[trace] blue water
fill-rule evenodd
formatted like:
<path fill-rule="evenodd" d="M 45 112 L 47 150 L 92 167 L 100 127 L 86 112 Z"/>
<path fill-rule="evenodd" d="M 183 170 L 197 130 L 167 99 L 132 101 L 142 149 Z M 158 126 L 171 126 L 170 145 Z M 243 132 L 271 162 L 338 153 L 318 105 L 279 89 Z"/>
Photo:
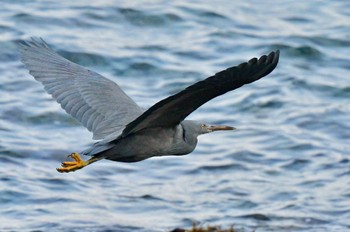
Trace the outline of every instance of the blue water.
<path fill-rule="evenodd" d="M 349 160 L 350 140 L 350 3 L 346 1 L 293 1 L 289 0 L 275 1 L 121 1 L 113 0 L 91 1 L 22 1 L 2 0 L 0 11 L 0 231 L 169 231 L 177 227 L 190 228 L 193 222 L 227 227 L 231 226 L 248 231 L 350 231 L 350 164 Z M 82 150 L 92 143 L 91 134 L 61 109 L 29 74 L 19 60 L 16 43 L 32 36 L 41 36 L 60 54 L 73 61 L 88 67 L 115 81 L 138 103 L 145 108 L 195 82 L 226 68 L 276 49 L 281 49 L 280 63 L 272 74 L 257 82 L 212 100 L 189 117 L 214 124 L 227 124 L 237 127 L 238 131 L 214 133 L 202 136 L 196 150 L 188 156 L 156 158 L 132 164 L 102 161 L 74 173 L 62 174 L 55 170 L 68 154 Z"/>

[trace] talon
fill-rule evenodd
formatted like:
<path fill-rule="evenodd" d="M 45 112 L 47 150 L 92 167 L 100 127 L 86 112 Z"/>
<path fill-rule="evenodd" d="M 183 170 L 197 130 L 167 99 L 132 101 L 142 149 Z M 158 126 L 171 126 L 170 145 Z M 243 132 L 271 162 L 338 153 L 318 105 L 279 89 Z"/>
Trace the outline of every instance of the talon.
<path fill-rule="evenodd" d="M 66 162 L 62 162 L 61 165 L 62 167 L 66 167 L 73 166 L 77 164 L 75 161 L 64 161 Z"/>
<path fill-rule="evenodd" d="M 79 162 L 83 161 L 80 156 L 79 153 L 72 153 L 67 157 L 69 157 L 73 159 L 77 162 Z"/>
<path fill-rule="evenodd" d="M 72 158 L 75 161 L 65 161 L 61 163 L 61 167 L 56 169 L 59 172 L 63 173 L 63 172 L 67 173 L 70 172 L 75 171 L 84 167 L 101 159 L 103 159 L 103 157 L 93 157 L 86 161 L 82 159 L 81 158 L 79 154 L 80 153 L 73 153 L 68 156 L 68 157 Z"/>
<path fill-rule="evenodd" d="M 68 157 L 72 158 L 75 161 L 68 161 L 62 162 L 61 167 L 56 169 L 58 170 L 57 171 L 62 173 L 63 172 L 70 172 L 75 171 L 84 167 L 90 163 L 88 162 L 83 160 L 78 153 L 73 153 L 68 156 Z"/>

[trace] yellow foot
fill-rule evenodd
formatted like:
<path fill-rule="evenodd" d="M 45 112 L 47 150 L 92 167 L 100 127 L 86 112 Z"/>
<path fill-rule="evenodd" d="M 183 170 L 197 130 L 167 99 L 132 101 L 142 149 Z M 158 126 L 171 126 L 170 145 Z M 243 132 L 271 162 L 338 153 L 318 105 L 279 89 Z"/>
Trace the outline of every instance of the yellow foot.
<path fill-rule="evenodd" d="M 64 172 L 69 173 L 67 172 L 72 172 L 82 168 L 88 165 L 91 162 L 84 161 L 80 156 L 78 153 L 73 153 L 67 157 L 71 157 L 74 161 L 68 161 L 62 162 L 61 166 L 63 167 L 57 168 L 57 171 L 62 173 Z"/>

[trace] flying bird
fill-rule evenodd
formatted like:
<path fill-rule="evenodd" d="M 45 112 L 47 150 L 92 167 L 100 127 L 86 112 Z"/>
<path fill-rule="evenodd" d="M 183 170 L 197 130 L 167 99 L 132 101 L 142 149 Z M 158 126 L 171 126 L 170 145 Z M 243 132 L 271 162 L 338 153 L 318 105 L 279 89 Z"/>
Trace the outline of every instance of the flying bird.
<path fill-rule="evenodd" d="M 93 134 L 93 140 L 99 140 L 81 154 L 91 156 L 89 160 L 83 160 L 77 152 L 71 154 L 72 161 L 62 162 L 61 166 L 56 170 L 60 172 L 68 172 L 75 171 L 102 159 L 123 162 L 135 162 L 156 156 L 181 155 L 189 154 L 195 149 L 199 135 L 221 130 L 234 130 L 234 127 L 222 125 L 210 125 L 199 121 L 185 120 L 187 116 L 209 100 L 264 77 L 274 70 L 279 60 L 279 51 L 274 51 L 267 55 L 263 55 L 259 59 L 254 58 L 237 66 L 231 67 L 194 84 L 175 94 L 160 101 L 145 111 L 138 106 L 116 83 L 90 70 L 68 60 L 54 52 L 43 39 L 34 39 L 27 41 L 23 41 L 20 45 L 21 60 L 34 78 L 43 84 L 44 88 L 61 106 L 66 112 L 75 118 Z"/>

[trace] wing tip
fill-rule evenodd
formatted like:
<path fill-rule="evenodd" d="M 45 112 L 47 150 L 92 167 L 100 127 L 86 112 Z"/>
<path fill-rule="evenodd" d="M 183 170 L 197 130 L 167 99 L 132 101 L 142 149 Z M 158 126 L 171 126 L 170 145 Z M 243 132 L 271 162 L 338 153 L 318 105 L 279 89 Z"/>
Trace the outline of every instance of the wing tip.
<path fill-rule="evenodd" d="M 277 50 L 270 53 L 269 56 L 270 54 L 273 58 L 272 63 L 276 63 L 277 64 L 279 60 L 280 52 L 280 51 L 278 48 Z"/>
<path fill-rule="evenodd" d="M 265 55 L 259 58 L 259 60 L 264 57 L 266 57 L 266 63 L 278 63 L 280 52 L 280 50 L 276 50 L 271 52 L 267 55 Z"/>
<path fill-rule="evenodd" d="M 20 40 L 17 42 L 19 55 L 20 55 L 20 60 L 29 71 L 30 69 L 29 63 L 30 65 L 32 59 L 39 56 L 38 54 L 47 53 L 45 54 L 53 53 L 53 51 L 45 41 L 42 37 L 30 37 L 30 39 L 26 39 Z"/>
<path fill-rule="evenodd" d="M 49 47 L 48 45 L 42 37 L 31 37 L 30 39 L 24 40 L 20 40 L 18 43 L 20 52 L 22 52 L 26 51 L 31 48 L 44 48 L 49 49 Z"/>
<path fill-rule="evenodd" d="M 262 68 L 262 71 L 257 79 L 259 79 L 267 75 L 273 71 L 276 67 L 279 61 L 280 52 L 281 51 L 277 49 L 277 50 L 271 52 L 267 55 L 264 55 L 259 58 L 257 64 L 260 65 L 264 66 L 266 67 Z"/>
<path fill-rule="evenodd" d="M 267 62 L 272 65 L 271 68 L 272 70 L 271 71 L 276 67 L 279 61 L 280 51 L 278 48 L 276 51 L 272 51 L 268 56 Z"/>

